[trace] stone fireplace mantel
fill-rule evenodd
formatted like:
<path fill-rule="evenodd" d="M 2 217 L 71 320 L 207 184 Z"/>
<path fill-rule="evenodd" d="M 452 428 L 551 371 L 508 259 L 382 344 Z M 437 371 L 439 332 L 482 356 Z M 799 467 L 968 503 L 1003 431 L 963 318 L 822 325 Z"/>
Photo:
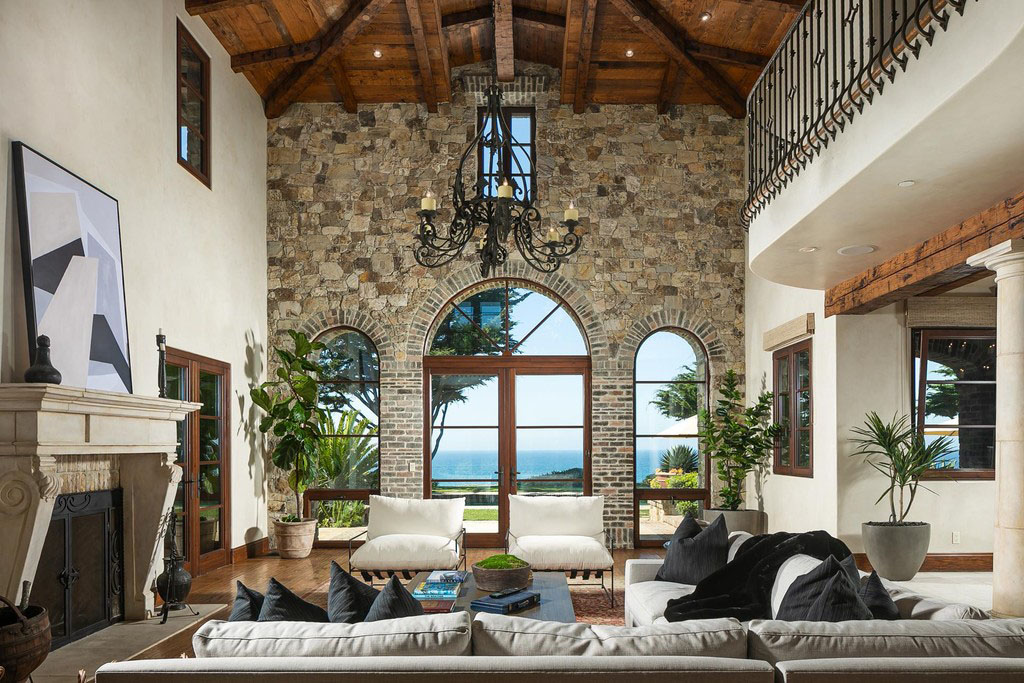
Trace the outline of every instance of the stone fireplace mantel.
<path fill-rule="evenodd" d="M 150 397 L 45 384 L 0 384 L 0 549 L 0 593 L 17 602 L 20 598 L 22 582 L 34 578 L 56 498 L 61 493 L 77 493 L 104 488 L 95 484 L 98 474 L 115 481 L 123 491 L 125 586 L 125 616 L 129 619 L 143 619 L 153 612 L 152 583 L 160 568 L 164 522 L 183 472 L 174 462 L 177 445 L 177 423 L 200 408 L 200 404 Z"/>

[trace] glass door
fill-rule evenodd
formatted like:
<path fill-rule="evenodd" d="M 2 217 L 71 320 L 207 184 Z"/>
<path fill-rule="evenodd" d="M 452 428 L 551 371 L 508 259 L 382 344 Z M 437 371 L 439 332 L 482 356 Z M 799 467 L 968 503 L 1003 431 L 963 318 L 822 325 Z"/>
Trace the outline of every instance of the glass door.
<path fill-rule="evenodd" d="M 545 374 L 533 374 L 537 371 L 515 371 L 514 393 L 515 421 L 512 474 L 512 492 L 528 495 L 582 495 L 590 478 L 587 445 L 589 441 L 586 398 L 584 374 L 561 374 L 556 371 Z"/>
<path fill-rule="evenodd" d="M 178 521 L 175 538 L 179 551 L 185 556 L 187 569 L 196 576 L 230 562 L 230 494 L 229 481 L 230 453 L 230 413 L 229 408 L 230 366 L 219 361 L 178 350 L 167 348 L 168 397 L 201 403 L 202 407 L 178 426 L 179 443 L 177 462 L 184 470 L 175 500 Z"/>

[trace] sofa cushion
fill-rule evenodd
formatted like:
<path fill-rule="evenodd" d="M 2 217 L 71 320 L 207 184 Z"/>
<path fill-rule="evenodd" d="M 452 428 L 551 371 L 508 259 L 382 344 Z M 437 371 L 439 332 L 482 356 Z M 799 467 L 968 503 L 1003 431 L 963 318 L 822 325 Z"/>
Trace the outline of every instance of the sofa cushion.
<path fill-rule="evenodd" d="M 422 604 L 412 596 L 400 581 L 397 575 L 392 575 L 387 583 L 377 596 L 365 617 L 365 622 L 372 622 L 405 617 L 418 616 L 424 614 L 424 610 Z"/>
<path fill-rule="evenodd" d="M 264 602 L 264 595 L 246 586 L 240 581 L 236 581 L 236 595 L 233 603 L 232 610 L 228 619 L 230 621 L 257 621 Z"/>
<path fill-rule="evenodd" d="M 913 591 L 894 583 L 882 580 L 882 584 L 886 588 L 897 608 L 901 619 L 931 620 L 939 621 L 961 619 L 983 620 L 991 618 L 986 612 L 974 606 L 960 603 L 950 603 L 919 594 Z"/>
<path fill-rule="evenodd" d="M 459 559 L 457 543 L 452 539 L 442 536 L 403 534 L 393 534 L 376 538 L 367 541 L 353 552 L 349 562 L 353 569 L 368 570 L 407 569 L 412 570 L 455 569 L 458 565 Z"/>
<path fill-rule="evenodd" d="M 796 578 L 787 591 L 776 616 L 777 619 L 792 621 L 824 621 L 833 622 L 872 618 L 872 614 L 858 594 L 859 584 L 852 580 L 846 570 L 835 557 L 829 556 L 814 569 Z"/>
<path fill-rule="evenodd" d="M 625 589 L 625 600 L 629 607 L 635 623 L 643 625 L 654 623 L 658 619 L 662 617 L 669 601 L 692 593 L 695 589 L 694 585 L 681 584 L 663 581 L 647 581 L 627 585 Z"/>
<path fill-rule="evenodd" d="M 552 569 L 609 569 L 615 564 L 611 554 L 597 538 L 587 536 L 541 535 L 510 538 L 509 553 L 529 562 L 532 568 L 537 570 Z"/>
<path fill-rule="evenodd" d="M 597 537 L 603 535 L 604 527 L 603 511 L 604 503 L 604 496 L 537 496 L 509 495 L 509 533 L 515 537 L 534 536 L 552 536 L 556 535 Z"/>
<path fill-rule="evenodd" d="M 666 552 L 664 564 L 658 572 L 656 580 L 695 585 L 707 576 L 726 565 L 728 554 L 728 532 L 724 515 L 716 518 L 710 525 L 695 536 L 688 538 L 678 538 L 674 535 L 672 542 Z M 686 523 L 685 518 L 680 526 Z"/>
<path fill-rule="evenodd" d="M 379 537 L 394 534 L 438 536 L 454 539 L 462 532 L 465 498 L 445 499 L 418 499 L 396 498 L 372 495 L 369 498 L 369 514 L 367 528 L 367 539 L 372 540 Z"/>
<path fill-rule="evenodd" d="M 859 594 L 875 619 L 895 620 L 900 618 L 900 613 L 898 608 L 876 572 L 872 571 L 869 577 L 862 581 Z"/>
<path fill-rule="evenodd" d="M 263 604 L 258 618 L 260 622 L 282 621 L 293 622 L 329 622 L 328 614 L 323 608 L 306 601 L 300 598 L 272 577 L 269 581 Z"/>
<path fill-rule="evenodd" d="M 478 613 L 473 620 L 473 655 L 494 656 L 569 655 L 582 656 L 671 656 L 746 657 L 746 638 L 741 624 L 733 619 L 696 620 L 654 626 L 626 627 L 540 621 L 523 617 Z"/>
<path fill-rule="evenodd" d="M 273 622 L 241 622 L 209 621 L 202 625 L 193 637 L 193 647 L 197 657 L 339 657 L 469 655 L 471 647 L 471 620 L 468 612 L 455 612 L 449 614 L 427 615 L 356 624 Z"/>
<path fill-rule="evenodd" d="M 357 580 L 341 568 L 336 562 L 331 561 L 331 576 L 329 585 L 327 610 L 330 621 L 334 623 L 358 623 L 364 621 L 371 606 L 381 592 L 371 586 Z"/>
<path fill-rule="evenodd" d="M 833 623 L 817 622 L 788 622 L 776 620 L 757 620 L 750 622 L 748 629 L 749 657 L 773 663 L 789 660 L 864 657 L 1024 657 L 1024 619 L 978 621 L 868 620 Z"/>

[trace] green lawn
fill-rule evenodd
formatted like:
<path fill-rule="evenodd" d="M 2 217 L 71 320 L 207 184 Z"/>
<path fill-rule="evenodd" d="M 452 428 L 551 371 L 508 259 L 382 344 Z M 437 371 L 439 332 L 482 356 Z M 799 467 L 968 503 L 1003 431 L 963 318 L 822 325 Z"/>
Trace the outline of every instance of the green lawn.
<path fill-rule="evenodd" d="M 480 508 L 466 508 L 464 512 L 464 520 L 469 521 L 498 521 L 498 511 L 496 508 L 492 509 Z"/>

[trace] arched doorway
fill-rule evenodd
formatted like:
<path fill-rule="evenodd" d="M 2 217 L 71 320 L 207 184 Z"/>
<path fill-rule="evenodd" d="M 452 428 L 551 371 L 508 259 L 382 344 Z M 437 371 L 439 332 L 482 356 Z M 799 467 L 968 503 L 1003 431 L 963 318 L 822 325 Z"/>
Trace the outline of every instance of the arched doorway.
<path fill-rule="evenodd" d="M 503 546 L 508 522 L 507 497 L 510 493 L 537 495 L 587 495 L 591 493 L 590 443 L 591 439 L 590 401 L 591 363 L 586 338 L 573 312 L 557 295 L 532 283 L 508 278 L 483 282 L 454 296 L 440 311 L 430 331 L 424 355 L 424 497 L 467 497 L 466 524 L 470 546 Z"/>

